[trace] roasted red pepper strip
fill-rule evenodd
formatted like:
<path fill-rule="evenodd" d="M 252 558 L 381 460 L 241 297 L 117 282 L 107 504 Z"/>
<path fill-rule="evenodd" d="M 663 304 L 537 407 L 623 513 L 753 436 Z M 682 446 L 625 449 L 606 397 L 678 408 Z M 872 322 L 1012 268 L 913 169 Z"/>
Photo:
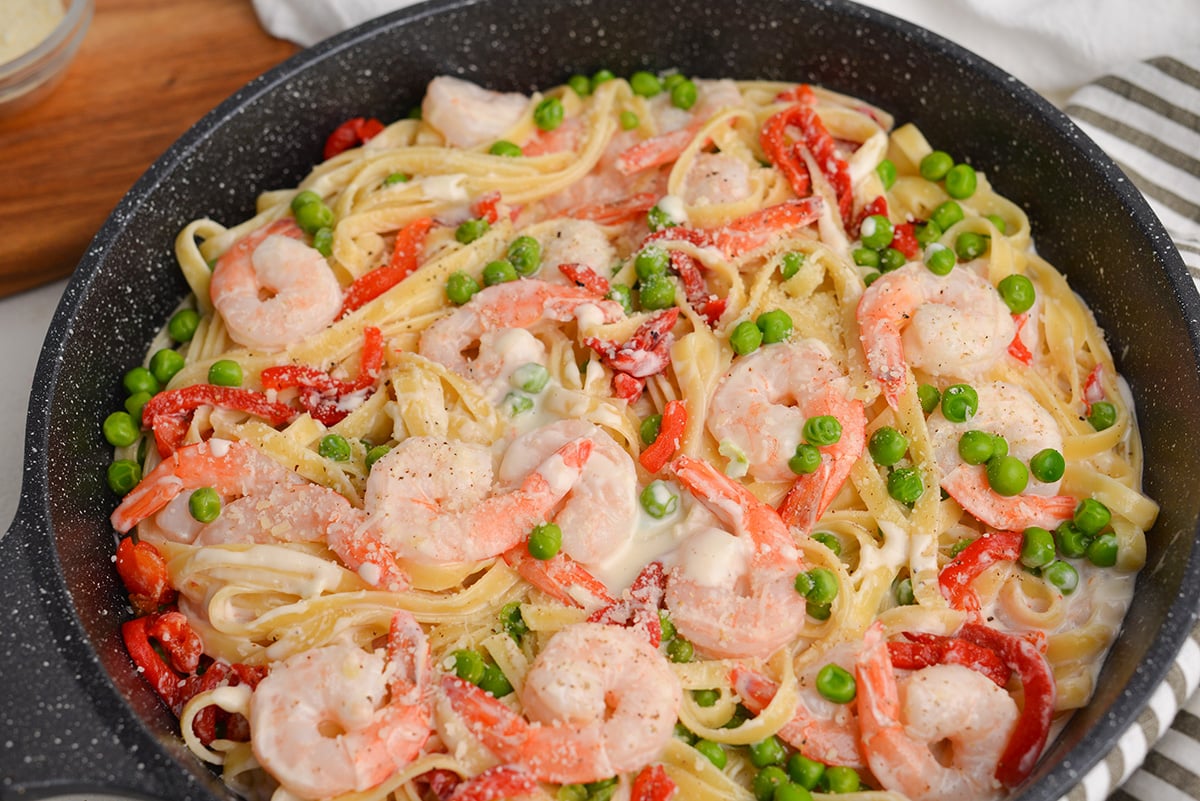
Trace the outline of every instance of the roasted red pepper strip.
<path fill-rule="evenodd" d="M 895 667 L 904 669 L 915 670 L 939 664 L 957 664 L 979 672 L 1002 688 L 1006 686 L 1012 671 L 997 653 L 983 646 L 955 637 L 949 637 L 921 632 L 904 632 L 909 641 L 893 641 L 888 643 L 889 654 Z"/>
<path fill-rule="evenodd" d="M 914 224 L 907 222 L 894 225 L 894 235 L 890 246 L 904 254 L 907 259 L 912 260 L 916 259 L 920 251 L 920 247 L 915 236 Z"/>
<path fill-rule="evenodd" d="M 590 615 L 587 621 L 644 630 L 652 647 L 657 648 L 662 641 L 662 627 L 659 612 L 663 605 L 666 585 L 666 575 L 661 562 L 648 563 L 630 586 L 629 597 L 620 599 Z"/>
<path fill-rule="evenodd" d="M 148 637 L 158 641 L 170 660 L 171 666 L 181 674 L 192 674 L 198 667 L 200 658 L 203 652 L 203 644 L 198 635 L 191 627 L 185 615 L 173 610 L 149 616 L 149 622 L 146 632 Z"/>
<path fill-rule="evenodd" d="M 474 217 L 486 219 L 489 224 L 495 224 L 499 219 L 499 207 L 501 196 L 500 191 L 494 190 L 488 192 L 481 196 L 472 204 L 471 211 Z"/>
<path fill-rule="evenodd" d="M 198 694 L 226 686 L 246 685 L 253 689 L 268 672 L 265 666 L 250 666 L 238 663 L 232 665 L 222 662 L 212 662 L 201 675 L 191 675 L 183 682 L 174 711 L 178 715 L 189 700 Z M 248 722 L 240 715 L 229 713 L 215 705 L 209 705 L 200 710 L 193 719 L 193 731 L 204 744 L 209 744 L 218 736 L 218 724 L 223 724 L 223 738 L 231 740 L 246 742 L 250 737 Z"/>
<path fill-rule="evenodd" d="M 610 284 L 608 280 L 598 274 L 591 268 L 585 264 L 573 263 L 563 263 L 558 265 L 559 271 L 570 280 L 578 286 L 585 289 L 599 297 L 606 295 L 610 290 Z"/>
<path fill-rule="evenodd" d="M 652 473 L 657 473 L 669 462 L 678 448 L 682 439 L 688 418 L 686 406 L 682 400 L 673 400 L 668 402 L 664 408 L 659 433 L 655 440 L 639 456 L 639 461 L 646 470 Z"/>
<path fill-rule="evenodd" d="M 1082 391 L 1085 404 L 1086 413 L 1091 414 L 1091 405 L 1104 399 L 1105 395 L 1105 391 L 1103 385 L 1103 364 L 1097 363 L 1089 373 L 1083 384 Z"/>
<path fill-rule="evenodd" d="M 1017 786 L 1030 775 L 1045 745 L 1053 715 L 1056 697 L 1056 687 L 1052 673 L 1045 658 L 1035 645 L 1025 638 L 1003 633 L 984 625 L 968 623 L 959 631 L 959 637 L 994 651 L 1019 675 L 1022 685 L 1023 705 L 1014 729 L 999 760 L 995 774 L 996 778 L 1007 787 Z"/>
<path fill-rule="evenodd" d="M 383 343 L 381 330 L 375 326 L 364 327 L 364 342 L 358 379 L 346 381 L 334 378 L 326 372 L 304 365 L 283 365 L 264 369 L 259 376 L 265 390 L 279 391 L 291 388 L 301 388 L 299 402 L 311 416 L 326 425 L 333 425 L 345 418 L 349 413 L 342 402 L 345 397 L 372 387 L 378 377 L 383 362 Z"/>
<path fill-rule="evenodd" d="M 434 224 L 433 218 L 423 217 L 412 221 L 398 232 L 389 264 L 371 270 L 358 277 L 345 291 L 341 316 L 353 312 L 389 290 L 417 269 L 426 236 Z"/>
<path fill-rule="evenodd" d="M 852 222 L 853 195 L 847 162 L 838 155 L 834 140 L 814 109 L 816 99 L 810 87 L 804 86 L 795 90 L 796 103 L 778 112 L 767 120 L 760 134 L 760 143 L 769 160 L 787 179 L 797 197 L 806 198 L 812 193 L 811 178 L 808 168 L 800 152 L 801 147 L 806 148 L 834 191 L 843 223 L 850 229 Z M 800 141 L 789 146 L 786 132 L 789 127 L 795 127 L 800 133 Z"/>
<path fill-rule="evenodd" d="M 166 456 L 181 446 L 187 429 L 186 418 L 198 408 L 206 405 L 245 412 L 264 419 L 274 426 L 289 422 L 296 416 L 295 410 L 284 404 L 268 400 L 263 393 L 247 389 L 206 384 L 198 384 L 174 390 L 164 391 L 154 396 L 143 408 L 143 423 L 154 431 L 160 455 Z"/>
<path fill-rule="evenodd" d="M 181 678 L 162 658 L 151 643 L 151 626 L 155 615 L 148 615 L 128 621 L 122 625 L 122 637 L 130 656 L 145 679 L 168 705 L 175 708 L 181 693 Z"/>
<path fill-rule="evenodd" d="M 136 541 L 132 536 L 121 539 L 116 551 L 116 569 L 130 595 L 130 600 L 136 611 L 145 614 L 157 612 L 161 606 L 172 602 L 177 594 L 171 586 L 166 561 L 155 546 L 147 542 Z"/>
<path fill-rule="evenodd" d="M 330 134 L 325 143 L 322 157 L 327 160 L 351 148 L 366 142 L 384 130 L 384 126 L 378 119 L 357 117 L 347 120 L 340 125 Z"/>
<path fill-rule="evenodd" d="M 440 801 L 447 801 L 453 792 L 463 781 L 459 774 L 447 769 L 434 769 L 416 777 L 417 782 L 426 784 L 433 795 Z"/>
<path fill-rule="evenodd" d="M 969 545 L 943 568 L 939 576 L 939 585 L 943 595 L 955 609 L 977 612 L 980 608 L 979 598 L 971 587 L 972 582 L 988 567 L 1002 561 L 1016 561 L 1020 556 L 1023 539 L 1021 532 L 995 531 L 986 533 Z"/>
<path fill-rule="evenodd" d="M 644 767 L 634 780 L 631 789 L 630 801 L 666 801 L 677 791 L 677 785 L 670 779 L 661 763 Z"/>
<path fill-rule="evenodd" d="M 1033 356 L 1021 338 L 1021 332 L 1029 317 L 1027 313 L 1014 314 L 1013 318 L 1016 329 L 1012 340 L 1007 349 L 1010 356 L 1027 366 L 1032 364 Z"/>

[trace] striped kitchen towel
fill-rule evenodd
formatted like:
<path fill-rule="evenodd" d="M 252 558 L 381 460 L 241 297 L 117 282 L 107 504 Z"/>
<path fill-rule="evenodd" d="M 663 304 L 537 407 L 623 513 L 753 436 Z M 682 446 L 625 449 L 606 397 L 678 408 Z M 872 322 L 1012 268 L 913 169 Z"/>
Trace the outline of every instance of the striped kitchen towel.
<path fill-rule="evenodd" d="M 1115 161 L 1142 192 L 1176 244 L 1192 278 L 1200 289 L 1200 49 L 1141 62 L 1093 81 L 1073 94 L 1063 109 Z M 1121 737 L 1117 745 L 1062 801 L 1184 801 L 1200 801 L 1200 630 L 1199 624 L 1180 652 L 1168 676 L 1134 726 Z"/>

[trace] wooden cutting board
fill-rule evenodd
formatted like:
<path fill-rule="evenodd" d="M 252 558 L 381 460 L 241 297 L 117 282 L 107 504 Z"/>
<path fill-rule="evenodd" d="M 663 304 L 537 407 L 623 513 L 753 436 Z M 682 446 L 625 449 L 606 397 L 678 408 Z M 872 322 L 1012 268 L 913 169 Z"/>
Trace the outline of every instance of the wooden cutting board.
<path fill-rule="evenodd" d="M 142 173 L 193 123 L 248 81 L 297 52 L 297 45 L 270 37 L 261 27 L 248 0 L 95 0 L 95 16 L 74 62 L 57 88 L 37 105 L 0 118 L 0 297 L 69 275 L 111 210 Z"/>

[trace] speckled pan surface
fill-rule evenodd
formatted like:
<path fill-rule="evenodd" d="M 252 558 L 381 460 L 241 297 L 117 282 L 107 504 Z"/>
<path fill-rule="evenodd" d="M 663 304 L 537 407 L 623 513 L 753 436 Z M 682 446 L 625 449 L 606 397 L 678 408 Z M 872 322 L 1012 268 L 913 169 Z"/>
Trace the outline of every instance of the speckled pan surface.
<path fill-rule="evenodd" d="M 140 359 L 151 336 L 186 289 L 173 264 L 172 240 L 186 221 L 205 214 L 228 224 L 251 215 L 259 191 L 295 184 L 317 160 L 325 133 L 349 116 L 400 117 L 418 102 L 429 77 L 451 72 L 498 89 L 527 89 L 559 83 L 573 72 L 675 67 L 700 77 L 761 77 L 815 82 L 863 97 L 922 127 L 934 144 L 966 157 L 1028 211 L 1041 252 L 1063 270 L 1096 311 L 1137 400 L 1147 455 L 1146 489 L 1164 508 L 1149 538 L 1149 557 L 1127 625 L 1105 668 L 1094 703 L 1075 717 L 1018 797 L 1032 801 L 1058 799 L 1107 752 L 1145 706 L 1191 629 L 1200 592 L 1200 565 L 1194 546 L 1200 512 L 1200 364 L 1197 324 L 1200 301 L 1167 237 L 1133 187 L 1061 114 L 1014 80 L 942 39 L 875 12 L 839 2 L 711 0 L 702 5 L 626 0 L 481 0 L 473 3 L 437 2 L 414 7 L 327 41 L 255 81 L 207 116 L 160 159 L 113 212 L 72 279 L 42 352 L 30 405 L 25 480 L 18 519 L 0 543 L 0 799 L 35 798 L 78 789 L 180 800 L 231 797 L 209 769 L 186 753 L 175 734 L 177 724 L 135 673 L 119 640 L 119 626 L 128 614 L 110 560 L 114 539 L 106 517 L 115 503 L 102 478 L 110 456 L 97 424 L 119 401 L 119 375 Z"/>

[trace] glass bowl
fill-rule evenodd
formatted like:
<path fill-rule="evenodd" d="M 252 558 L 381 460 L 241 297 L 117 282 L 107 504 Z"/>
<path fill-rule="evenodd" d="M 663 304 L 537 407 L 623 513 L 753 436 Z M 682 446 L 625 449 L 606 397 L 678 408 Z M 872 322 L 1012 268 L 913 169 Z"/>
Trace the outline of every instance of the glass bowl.
<path fill-rule="evenodd" d="M 74 57 L 92 19 L 94 5 L 93 0 L 64 0 L 65 14 L 49 35 L 32 49 L 12 60 L 0 64 L 0 116 L 10 114 L 32 105 L 48 94 L 61 78 Z"/>

